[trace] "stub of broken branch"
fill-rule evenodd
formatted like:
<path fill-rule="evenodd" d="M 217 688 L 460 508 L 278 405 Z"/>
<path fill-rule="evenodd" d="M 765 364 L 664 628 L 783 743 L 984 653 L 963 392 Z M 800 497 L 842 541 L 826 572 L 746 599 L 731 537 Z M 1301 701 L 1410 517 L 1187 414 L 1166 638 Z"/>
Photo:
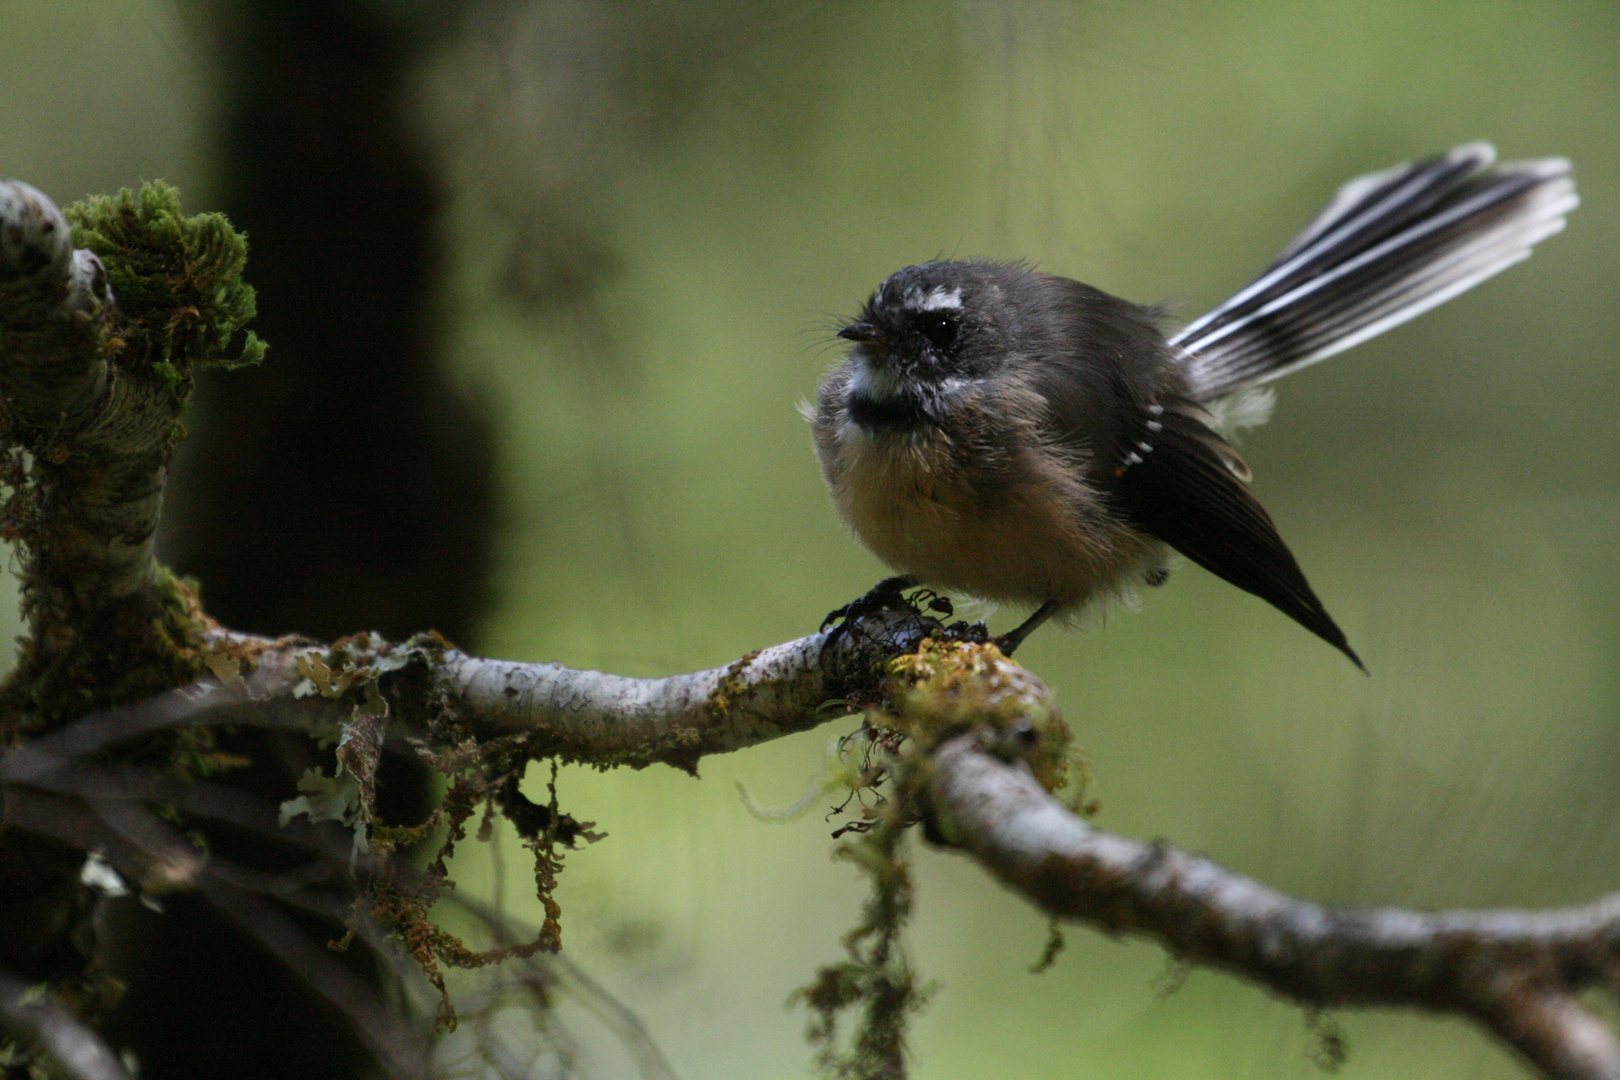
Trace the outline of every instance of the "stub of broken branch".
<path fill-rule="evenodd" d="M 198 646 L 208 624 L 189 589 L 158 566 L 153 549 L 171 452 L 183 435 L 179 422 L 194 367 L 254 362 L 264 348 L 242 328 L 254 313 L 253 291 L 241 279 L 246 244 L 217 213 L 185 217 L 176 190 L 159 182 L 58 210 L 40 191 L 18 181 L 0 181 L 0 484 L 6 488 L 0 535 L 18 548 L 23 609 L 31 630 L 18 667 L 0 698 L 6 707 L 0 731 L 44 728 L 98 707 L 140 699 L 204 672 Z"/>
<path fill-rule="evenodd" d="M 105 266 L 93 251 L 75 247 L 68 220 L 42 192 L 18 181 L 0 181 L 0 404 L 4 444 L 12 453 L 5 479 L 12 492 L 5 511 L 5 536 L 25 550 L 24 589 L 36 612 L 61 604 L 91 609 L 132 595 L 151 585 L 154 566 L 150 542 L 158 521 L 167 444 L 179 412 L 117 362 L 126 342 L 119 336 L 118 310 Z M 48 501 L 53 512 L 43 516 L 39 507 Z"/>
<path fill-rule="evenodd" d="M 4 386 L 6 410 L 16 422 L 28 425 L 76 425 L 105 391 L 112 297 L 106 270 L 94 252 L 75 248 L 67 219 L 42 192 L 18 180 L 0 180 L 0 386 Z"/>

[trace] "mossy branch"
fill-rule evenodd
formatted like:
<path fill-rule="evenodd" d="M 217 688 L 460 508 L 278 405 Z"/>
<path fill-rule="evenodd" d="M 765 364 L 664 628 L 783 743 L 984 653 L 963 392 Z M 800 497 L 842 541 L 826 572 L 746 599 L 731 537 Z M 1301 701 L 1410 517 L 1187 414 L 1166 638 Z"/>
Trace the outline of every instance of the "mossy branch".
<path fill-rule="evenodd" d="M 24 612 L 32 630 L 19 665 L 1 699 L 7 707 L 0 732 L 50 725 L 93 708 L 149 695 L 205 671 L 196 647 L 207 624 L 189 589 L 161 570 L 152 554 L 168 464 L 182 432 L 180 420 L 195 367 L 257 362 L 265 347 L 242 328 L 254 316 L 254 292 L 242 279 L 246 243 L 217 213 L 185 217 L 175 188 L 157 182 L 59 210 L 40 191 L 14 180 L 0 183 L 0 480 L 9 490 L 0 519 L 0 534 L 19 549 Z"/>

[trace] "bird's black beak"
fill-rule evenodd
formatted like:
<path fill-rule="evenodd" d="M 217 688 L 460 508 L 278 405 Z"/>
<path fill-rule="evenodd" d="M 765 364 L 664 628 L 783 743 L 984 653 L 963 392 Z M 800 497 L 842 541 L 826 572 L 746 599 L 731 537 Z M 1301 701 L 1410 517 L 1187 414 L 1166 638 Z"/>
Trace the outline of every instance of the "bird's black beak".
<path fill-rule="evenodd" d="M 885 336 L 878 326 L 868 322 L 858 321 L 845 326 L 837 332 L 837 336 L 858 343 L 873 343 L 883 340 Z"/>

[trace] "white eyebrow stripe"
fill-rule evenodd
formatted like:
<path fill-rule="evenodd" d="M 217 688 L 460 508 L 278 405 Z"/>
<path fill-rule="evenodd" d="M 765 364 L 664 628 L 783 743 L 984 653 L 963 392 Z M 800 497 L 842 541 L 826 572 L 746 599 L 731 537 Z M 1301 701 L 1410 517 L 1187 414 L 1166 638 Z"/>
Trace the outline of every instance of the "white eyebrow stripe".
<path fill-rule="evenodd" d="M 942 287 L 936 287 L 920 299 L 917 306 L 920 311 L 959 310 L 963 307 L 961 286 L 948 290 Z"/>

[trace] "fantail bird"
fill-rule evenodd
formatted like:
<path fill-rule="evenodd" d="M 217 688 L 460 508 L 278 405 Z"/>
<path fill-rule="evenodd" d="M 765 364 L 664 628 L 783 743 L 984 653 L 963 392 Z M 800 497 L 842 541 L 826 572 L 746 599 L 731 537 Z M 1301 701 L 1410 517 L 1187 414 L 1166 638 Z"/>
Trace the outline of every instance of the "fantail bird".
<path fill-rule="evenodd" d="M 1567 160 L 1553 158 L 1493 166 L 1494 148 L 1477 143 L 1350 181 L 1255 281 L 1206 315 L 1171 335 L 1161 329 L 1164 313 L 1019 263 L 951 260 L 906 267 L 888 277 L 839 336 L 855 343 L 846 360 L 825 378 L 810 416 L 819 461 L 840 515 L 869 549 L 904 576 L 897 585 L 922 583 L 991 600 L 1039 605 L 1026 623 L 998 640 L 1008 653 L 1040 623 L 1142 583 L 1163 581 L 1169 548 L 1270 603 L 1362 665 L 1247 484 L 1249 468 L 1223 437 L 1222 406 L 1248 391 L 1394 327 L 1529 256 L 1533 244 L 1559 231 L 1578 202 Z"/>

